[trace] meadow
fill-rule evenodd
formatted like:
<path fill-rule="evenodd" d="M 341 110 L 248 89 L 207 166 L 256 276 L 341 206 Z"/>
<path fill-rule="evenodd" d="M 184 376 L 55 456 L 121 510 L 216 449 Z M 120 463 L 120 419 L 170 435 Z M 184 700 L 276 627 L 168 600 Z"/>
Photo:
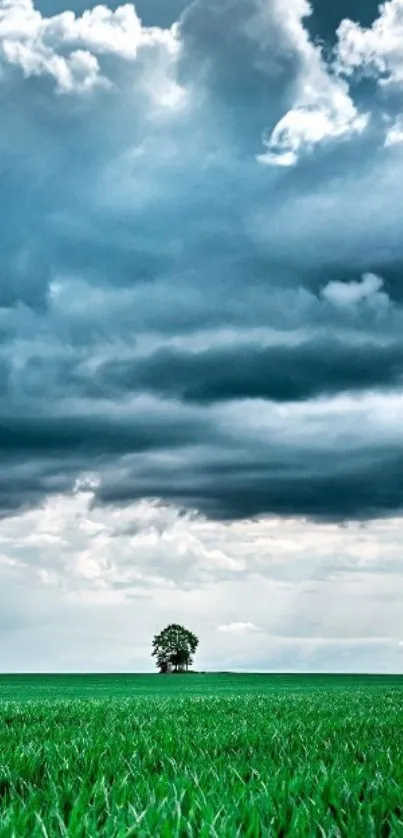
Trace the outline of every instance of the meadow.
<path fill-rule="evenodd" d="M 116 838 L 151 838 L 262 836 L 364 836 L 403 836 L 403 681 L 400 677 L 204 675 L 177 676 L 0 676 L 0 838 L 38 838 L 58 836 Z"/>

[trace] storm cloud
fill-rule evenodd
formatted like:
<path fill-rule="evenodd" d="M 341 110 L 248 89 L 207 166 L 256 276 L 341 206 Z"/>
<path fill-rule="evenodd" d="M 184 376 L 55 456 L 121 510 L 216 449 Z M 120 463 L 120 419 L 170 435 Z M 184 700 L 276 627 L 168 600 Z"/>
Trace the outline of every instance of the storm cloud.
<path fill-rule="evenodd" d="M 201 404 L 235 400 L 264 399 L 276 402 L 295 402 L 347 392 L 386 388 L 393 389 L 401 384 L 403 371 L 403 348 L 400 342 L 378 345 L 374 342 L 364 342 L 356 344 L 323 338 L 290 345 L 261 346 L 254 344 L 240 344 L 196 352 L 188 352 L 170 349 L 159 350 L 150 356 L 134 362 L 108 363 L 99 376 L 105 375 L 105 385 L 117 391 L 140 392 L 148 391 L 166 398 Z"/>
<path fill-rule="evenodd" d="M 54 9 L 26 0 L 3 0 L 0 9 L 2 199 L 0 301 L 0 445 L 3 463 L 0 484 L 3 511 L 36 504 L 89 471 L 99 479 L 94 501 L 121 503 L 151 496 L 227 520 L 276 513 L 342 520 L 395 513 L 403 503 L 401 479 L 402 269 L 400 179 L 402 162 L 397 105 L 401 92 L 400 62 L 380 24 L 361 16 L 349 23 L 341 7 L 331 27 L 321 6 L 298 0 L 289 3 L 229 0 L 220 4 L 202 0 L 155 18 L 141 6 Z M 391 0 L 378 15 L 399 26 L 399 0 Z M 326 50 L 315 38 L 331 30 Z M 376 40 L 377 52 L 367 57 L 369 37 Z M 371 97 L 361 79 L 371 73 Z"/>

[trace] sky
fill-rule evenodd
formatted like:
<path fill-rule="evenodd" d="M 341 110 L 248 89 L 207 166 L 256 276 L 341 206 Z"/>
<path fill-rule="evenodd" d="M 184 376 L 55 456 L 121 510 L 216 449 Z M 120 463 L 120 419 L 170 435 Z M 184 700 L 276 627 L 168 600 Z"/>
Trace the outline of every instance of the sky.
<path fill-rule="evenodd" d="M 214 670 L 403 672 L 402 562 L 403 500 L 403 204 L 403 1 L 319 0 L 139 0 L 138 5 L 98 5 L 81 0 L 0 0 L 0 671 L 152 671 L 151 640 L 168 622 L 182 622 L 201 637 L 197 667 Z"/>

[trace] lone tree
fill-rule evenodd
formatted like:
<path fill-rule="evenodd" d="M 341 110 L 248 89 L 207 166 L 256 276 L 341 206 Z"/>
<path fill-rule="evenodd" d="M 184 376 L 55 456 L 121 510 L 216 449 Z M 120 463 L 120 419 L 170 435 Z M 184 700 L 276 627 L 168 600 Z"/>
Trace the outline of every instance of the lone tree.
<path fill-rule="evenodd" d="M 194 655 L 196 651 L 199 641 L 197 637 L 183 626 L 175 624 L 171 624 L 154 637 L 152 656 L 156 658 L 156 664 L 162 674 L 172 671 L 176 673 L 187 671 L 192 664 Z"/>

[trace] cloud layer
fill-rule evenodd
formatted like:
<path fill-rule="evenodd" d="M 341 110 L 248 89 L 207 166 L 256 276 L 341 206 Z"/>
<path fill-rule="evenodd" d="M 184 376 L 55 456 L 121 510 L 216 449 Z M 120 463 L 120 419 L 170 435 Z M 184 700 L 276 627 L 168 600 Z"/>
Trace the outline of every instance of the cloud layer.
<path fill-rule="evenodd" d="M 305 28 L 313 9 L 303 0 L 293 0 L 286 15 L 278 3 L 197 0 L 170 29 L 144 26 L 132 5 L 44 16 L 27 0 L 3 0 L 0 11 L 1 94 L 5 118 L 1 136 L 3 168 L 2 196 L 9 209 L 2 220 L 1 359 L 0 445 L 4 454 L 2 510 L 39 502 L 51 490 L 67 489 L 84 470 L 100 473 L 99 498 L 119 501 L 153 496 L 228 518 L 279 511 L 329 517 L 364 517 L 401 508 L 400 485 L 384 483 L 401 448 L 400 421 L 381 434 L 369 418 L 364 429 L 354 424 L 363 400 L 399 404 L 401 383 L 400 228 L 397 184 L 400 162 L 398 145 L 383 149 L 395 122 L 379 133 L 379 112 L 389 104 L 376 90 L 370 103 L 348 79 L 360 70 L 379 74 L 378 85 L 399 84 L 398 57 L 387 45 L 399 24 L 399 2 L 387 3 L 370 30 L 346 21 L 339 28 L 335 59 L 328 62 Z"/>
<path fill-rule="evenodd" d="M 176 618 L 192 626 L 201 638 L 198 668 L 254 670 L 399 670 L 402 664 L 400 544 L 401 519 L 377 520 L 365 526 L 355 524 L 342 528 L 333 524 L 314 525 L 302 520 L 273 517 L 260 521 L 219 523 L 157 503 L 139 502 L 123 508 L 93 506 L 95 483 L 90 479 L 77 485 L 72 495 L 55 495 L 43 507 L 0 521 L 0 568 L 3 588 L 7 593 L 1 609 L 1 667 L 11 671 L 45 669 L 82 671 L 142 669 L 152 671 L 150 640 L 157 628 Z"/>

